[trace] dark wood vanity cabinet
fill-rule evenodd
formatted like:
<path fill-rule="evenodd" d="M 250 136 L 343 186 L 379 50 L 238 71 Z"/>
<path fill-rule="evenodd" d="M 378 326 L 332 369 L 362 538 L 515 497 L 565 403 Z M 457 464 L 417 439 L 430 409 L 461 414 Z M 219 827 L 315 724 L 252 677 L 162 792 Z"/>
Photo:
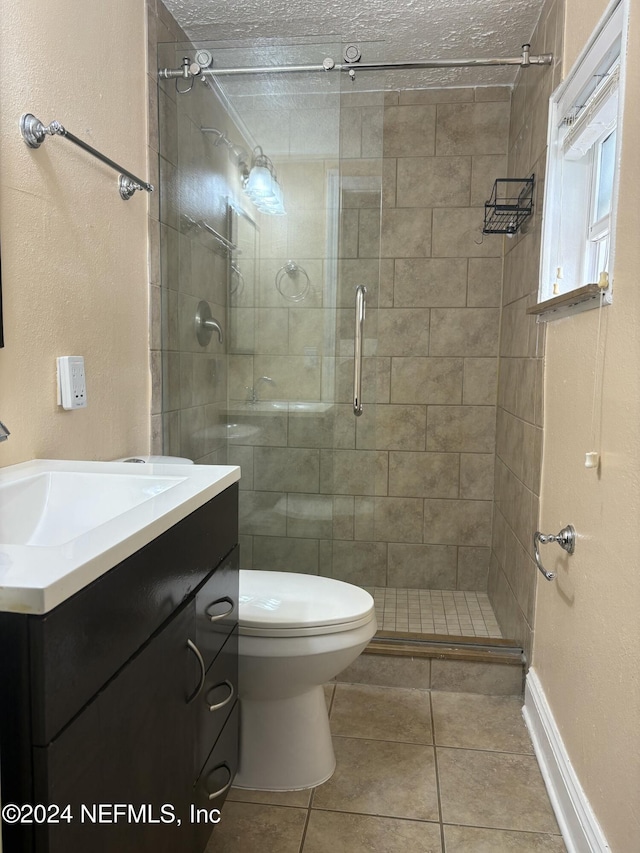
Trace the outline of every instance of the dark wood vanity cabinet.
<path fill-rule="evenodd" d="M 237 534 L 237 488 L 235 484 L 45 616 L 0 613 L 0 766 L 2 774 L 2 803 L 60 806 L 60 822 L 3 824 L 3 853 L 68 853 L 75 851 L 105 853 L 201 853 L 215 827 L 213 822 L 236 772 L 238 756 L 237 649 L 238 561 Z"/>

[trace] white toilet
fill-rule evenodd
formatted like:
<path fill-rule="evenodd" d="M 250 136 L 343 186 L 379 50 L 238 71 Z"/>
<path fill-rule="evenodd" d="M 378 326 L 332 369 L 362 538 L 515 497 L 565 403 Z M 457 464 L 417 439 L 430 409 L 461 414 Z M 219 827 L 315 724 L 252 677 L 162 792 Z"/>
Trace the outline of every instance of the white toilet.
<path fill-rule="evenodd" d="M 239 625 L 240 767 L 234 783 L 236 787 L 277 791 L 309 788 L 325 782 L 336 768 L 323 686 L 356 659 L 374 635 L 377 628 L 373 598 L 365 590 L 344 582 L 315 575 L 240 569 Z"/>

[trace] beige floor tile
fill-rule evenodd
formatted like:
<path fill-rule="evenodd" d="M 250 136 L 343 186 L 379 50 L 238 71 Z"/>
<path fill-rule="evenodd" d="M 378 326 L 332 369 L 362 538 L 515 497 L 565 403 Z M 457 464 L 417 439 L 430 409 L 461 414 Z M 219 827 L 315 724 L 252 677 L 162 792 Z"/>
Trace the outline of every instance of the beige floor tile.
<path fill-rule="evenodd" d="M 269 805 L 273 805 L 308 808 L 311 796 L 311 789 L 295 791 L 267 791 L 237 788 L 234 787 L 230 789 L 227 800 L 229 801 Z"/>
<path fill-rule="evenodd" d="M 227 802 L 223 809 L 220 822 L 213 833 L 205 853 L 298 853 L 302 838 L 307 815 L 307 810 L 246 803 Z"/>
<path fill-rule="evenodd" d="M 361 654 L 357 660 L 336 677 L 338 683 L 363 683 L 383 686 L 428 689 L 430 685 L 431 669 L 431 660 L 423 658 L 398 657 L 390 655 L 368 654 Z"/>
<path fill-rule="evenodd" d="M 349 853 L 419 853 L 442 853 L 440 824 L 344 813 L 312 810 L 303 848 L 301 853 L 335 853 L 348 849 Z"/>
<path fill-rule="evenodd" d="M 559 829 L 552 810 L 537 762 L 534 756 L 438 747 L 437 753 L 443 821 L 448 823 L 559 834 Z"/>
<path fill-rule="evenodd" d="M 313 791 L 312 806 L 321 809 L 427 820 L 438 820 L 438 810 L 433 746 L 399 743 L 351 738 L 335 737 L 334 742 L 337 764 L 333 778 Z"/>
<path fill-rule="evenodd" d="M 488 695 L 522 695 L 522 667 L 520 666 L 480 662 L 476 661 L 438 660 L 434 659 L 432 663 L 432 678 L 431 685 L 432 689 L 456 692 L 463 692 L 480 693 Z"/>
<path fill-rule="evenodd" d="M 436 691 L 432 693 L 434 736 L 436 745 L 532 754 L 533 748 L 521 713 L 522 701 L 516 697 L 491 696 L 467 693 L 441 692 Z"/>
<path fill-rule="evenodd" d="M 327 707 L 327 711 L 330 711 L 332 702 L 334 697 L 335 687 L 335 683 L 324 684 L 325 701 Z"/>
<path fill-rule="evenodd" d="M 483 829 L 479 828 L 452 826 L 445 826 L 444 831 L 446 853 L 565 853 L 566 847 L 561 837 L 546 834 Z"/>
<path fill-rule="evenodd" d="M 341 684 L 337 686 L 331 717 L 331 730 L 333 735 L 393 741 L 428 744 L 433 744 L 429 695 L 427 691 L 359 685 L 349 685 Z"/>

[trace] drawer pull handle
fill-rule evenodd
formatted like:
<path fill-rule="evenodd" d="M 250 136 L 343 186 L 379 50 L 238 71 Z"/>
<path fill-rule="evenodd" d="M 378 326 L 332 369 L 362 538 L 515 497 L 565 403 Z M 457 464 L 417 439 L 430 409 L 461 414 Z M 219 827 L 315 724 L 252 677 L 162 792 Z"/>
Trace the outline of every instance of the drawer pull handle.
<path fill-rule="evenodd" d="M 190 638 L 187 641 L 187 646 L 195 655 L 200 666 L 200 683 L 194 692 L 187 700 L 187 704 L 189 704 L 196 699 L 204 687 L 206 675 L 206 667 L 202 655 L 194 642 Z"/>
<path fill-rule="evenodd" d="M 225 618 L 231 614 L 236 606 L 234 602 L 230 597 L 225 596 L 209 604 L 205 609 L 205 613 L 211 622 L 215 622 Z M 224 603 L 225 601 L 230 606 L 223 612 L 219 614 L 212 614 L 209 612 L 211 608 L 218 604 Z"/>
<path fill-rule="evenodd" d="M 223 787 L 211 793 L 208 793 L 208 798 L 210 802 L 223 794 L 231 787 L 233 779 L 233 774 L 230 767 L 226 762 L 223 762 L 214 768 L 209 775 L 209 777 L 218 770 L 222 768 L 226 769 L 229 775 L 229 780 Z"/>
<path fill-rule="evenodd" d="M 229 695 L 221 702 L 209 705 L 209 711 L 214 712 L 224 707 L 229 704 L 234 697 L 235 693 L 235 689 L 233 684 L 229 680 L 225 680 L 211 689 L 214 690 L 225 685 L 229 687 Z"/>

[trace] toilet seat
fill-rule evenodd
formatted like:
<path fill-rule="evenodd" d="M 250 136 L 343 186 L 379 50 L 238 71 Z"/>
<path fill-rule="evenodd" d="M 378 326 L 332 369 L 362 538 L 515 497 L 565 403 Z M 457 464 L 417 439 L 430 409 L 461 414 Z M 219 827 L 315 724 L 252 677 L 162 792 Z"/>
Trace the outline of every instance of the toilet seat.
<path fill-rule="evenodd" d="M 239 634 L 247 636 L 278 637 L 310 636 L 336 633 L 353 630 L 368 624 L 374 617 L 374 602 L 370 594 L 364 590 L 351 584 L 329 578 L 298 573 L 242 570 L 240 576 L 239 619 Z"/>

